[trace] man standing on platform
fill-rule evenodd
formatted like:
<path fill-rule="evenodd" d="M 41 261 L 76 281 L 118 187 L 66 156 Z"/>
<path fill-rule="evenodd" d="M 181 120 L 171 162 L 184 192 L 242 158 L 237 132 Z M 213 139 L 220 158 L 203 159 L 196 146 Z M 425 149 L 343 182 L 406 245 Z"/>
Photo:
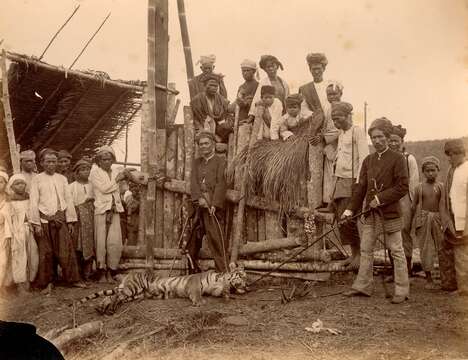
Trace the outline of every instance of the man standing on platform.
<path fill-rule="evenodd" d="M 215 55 L 207 55 L 205 56 L 201 56 L 197 63 L 200 64 L 200 68 L 202 73 L 194 77 L 189 83 L 189 89 L 190 95 L 193 99 L 197 94 L 204 92 L 206 84 L 205 79 L 208 76 L 215 76 L 218 78 L 219 86 L 219 94 L 227 99 L 227 91 L 223 79 L 224 76 L 221 74 L 215 74 L 214 72 L 216 57 Z"/>
<path fill-rule="evenodd" d="M 337 151 L 334 167 L 335 184 L 332 196 L 332 207 L 334 211 L 336 219 L 339 220 L 344 211 L 350 204 L 353 189 L 361 167 L 364 160 L 369 154 L 369 150 L 363 129 L 358 126 L 353 124 L 352 115 L 353 108 L 351 104 L 344 102 L 334 102 L 332 105 L 332 118 L 336 127 L 339 131 Z M 350 220 L 342 225 L 339 230 L 342 243 L 351 245 L 352 256 L 344 262 L 350 269 L 357 270 L 360 262 L 360 238 L 356 220 Z"/>
<path fill-rule="evenodd" d="M 201 131 L 196 138 L 199 149 L 200 157 L 194 160 L 191 175 L 191 198 L 198 214 L 199 225 L 206 236 L 211 254 L 214 259 L 216 270 L 219 272 L 228 272 L 228 250 L 229 246 L 227 241 L 224 237 L 224 212 L 225 198 L 227 189 L 225 176 L 226 160 L 222 157 L 215 154 L 215 138 L 213 133 L 205 131 Z M 199 272 L 200 270 L 197 264 L 198 255 L 202 245 L 203 236 L 200 236 L 197 231 L 193 231 L 192 236 L 187 246 L 187 250 L 193 263 L 194 267 L 193 272 Z"/>
<path fill-rule="evenodd" d="M 203 80 L 205 84 L 204 91 L 195 96 L 190 103 L 194 117 L 194 127 L 196 133 L 203 130 L 208 131 L 215 134 L 216 142 L 224 143 L 228 142 L 229 135 L 232 131 L 232 124 L 228 117 L 228 108 L 229 102 L 217 92 L 219 85 L 219 78 L 214 74 L 206 76 Z"/>
<path fill-rule="evenodd" d="M 323 144 L 324 148 L 323 150 L 325 157 L 323 179 L 323 188 L 322 201 L 324 205 L 328 204 L 331 200 L 331 194 L 333 179 L 333 160 L 334 156 L 326 156 L 329 153 L 334 155 L 338 135 L 338 131 L 335 127 L 331 118 L 331 105 L 327 97 L 327 88 L 330 82 L 323 79 L 323 75 L 328 61 L 325 55 L 320 53 L 309 53 L 306 58 L 311 73 L 314 80 L 300 87 L 299 93 L 303 95 L 304 99 L 301 106 L 301 115 L 305 118 L 311 118 L 312 124 L 312 128 L 315 132 L 310 139 L 310 145 L 315 146 Z"/>
<path fill-rule="evenodd" d="M 351 290 L 345 293 L 346 296 L 371 296 L 373 291 L 373 268 L 374 248 L 378 237 L 383 233 L 382 237 L 385 244 L 392 252 L 394 263 L 395 292 L 391 302 L 396 304 L 405 302 L 409 295 L 409 283 L 405 257 L 401 238 L 402 216 L 399 201 L 408 191 L 408 175 L 404 157 L 399 153 L 389 149 L 388 144 L 393 127 L 390 121 L 384 117 L 373 121 L 368 131 L 369 136 L 376 151 L 365 158 L 362 165 L 356 189 L 352 196 L 351 203 L 343 213 L 342 218 L 346 219 L 360 212 L 365 201 L 365 210 L 370 212 L 365 215 L 362 232 L 361 243 L 361 254 L 359 271 Z"/>
<path fill-rule="evenodd" d="M 36 156 L 33 150 L 27 150 L 20 153 L 20 160 L 21 174 L 25 177 L 26 183 L 26 191 L 29 195 L 31 184 L 33 177 L 37 175 L 37 169 L 35 161 Z"/>
<path fill-rule="evenodd" d="M 253 121 L 253 115 L 249 120 L 249 113 L 253 99 L 259 85 L 259 82 L 255 79 L 255 75 L 257 72 L 257 65 L 255 61 L 251 60 L 245 59 L 241 64 L 242 75 L 245 81 L 242 85 L 239 86 L 237 96 L 236 102 L 239 108 L 239 124 Z"/>

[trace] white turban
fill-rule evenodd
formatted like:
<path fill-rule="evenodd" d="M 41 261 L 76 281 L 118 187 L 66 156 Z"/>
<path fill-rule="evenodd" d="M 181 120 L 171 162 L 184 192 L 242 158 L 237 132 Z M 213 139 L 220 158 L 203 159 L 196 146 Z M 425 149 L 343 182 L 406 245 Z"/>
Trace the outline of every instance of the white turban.
<path fill-rule="evenodd" d="M 11 194 L 13 193 L 11 189 L 12 185 L 18 180 L 23 182 L 26 183 L 26 179 L 24 175 L 22 174 L 15 174 L 9 179 L 6 190 L 7 192 L 7 193 Z"/>
<path fill-rule="evenodd" d="M 115 153 L 112 147 L 107 145 L 106 145 L 99 147 L 97 151 L 96 156 L 98 156 L 98 157 L 104 154 L 105 153 L 109 153 L 113 156 L 114 160 L 116 159 L 115 154 Z"/>
<path fill-rule="evenodd" d="M 330 80 L 328 83 L 327 88 L 330 87 L 336 92 L 337 91 L 341 92 L 342 93 L 344 88 L 342 84 L 338 81 L 334 80 Z"/>
<path fill-rule="evenodd" d="M 252 69 L 257 70 L 257 65 L 255 61 L 248 59 L 244 59 L 241 63 L 241 68 L 248 68 Z"/>
<path fill-rule="evenodd" d="M 200 58 L 197 62 L 197 64 L 206 65 L 214 65 L 214 64 L 216 60 L 216 56 L 213 54 L 209 55 L 204 55 L 200 56 Z"/>

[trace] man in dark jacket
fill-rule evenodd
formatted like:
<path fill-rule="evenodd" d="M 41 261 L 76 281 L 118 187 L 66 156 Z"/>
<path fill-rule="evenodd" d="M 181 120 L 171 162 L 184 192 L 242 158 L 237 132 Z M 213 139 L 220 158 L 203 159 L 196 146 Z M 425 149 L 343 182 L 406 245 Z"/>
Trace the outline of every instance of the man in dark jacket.
<path fill-rule="evenodd" d="M 365 203 L 365 210 L 372 210 L 366 215 L 362 231 L 361 244 L 361 255 L 359 272 L 350 291 L 344 294 L 348 296 L 354 296 L 358 295 L 371 296 L 373 289 L 373 253 L 376 240 L 381 234 L 386 246 L 392 251 L 394 266 L 395 292 L 392 303 L 403 303 L 409 297 L 409 282 L 405 256 L 402 244 L 401 228 L 403 223 L 399 201 L 408 191 L 408 175 L 404 155 L 389 149 L 388 142 L 392 129 L 392 124 L 387 118 L 381 118 L 374 121 L 369 128 L 368 133 L 376 151 L 365 158 L 363 162 L 355 192 L 352 197 L 350 205 L 341 216 L 345 219 L 359 212 Z"/>
<path fill-rule="evenodd" d="M 191 175 L 191 198 L 194 205 L 198 212 L 199 221 L 207 240 L 211 254 L 214 259 L 217 272 L 228 272 L 228 240 L 223 238 L 224 226 L 224 206 L 227 187 L 225 177 L 226 161 L 224 157 L 215 154 L 215 138 L 213 133 L 205 131 L 201 131 L 197 137 L 197 141 L 199 149 L 200 157 L 194 160 Z M 194 235 L 187 246 L 187 250 L 194 263 L 195 268 L 197 268 L 196 262 L 202 243 L 202 236 L 198 236 Z"/>

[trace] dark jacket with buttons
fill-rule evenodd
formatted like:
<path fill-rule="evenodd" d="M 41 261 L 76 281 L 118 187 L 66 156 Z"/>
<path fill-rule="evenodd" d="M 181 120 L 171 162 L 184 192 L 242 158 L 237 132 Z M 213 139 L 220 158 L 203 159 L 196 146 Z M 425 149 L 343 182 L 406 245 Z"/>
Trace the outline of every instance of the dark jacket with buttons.
<path fill-rule="evenodd" d="M 226 162 L 225 158 L 215 154 L 208 161 L 201 157 L 195 159 L 192 166 L 191 179 L 191 197 L 192 201 L 197 202 L 202 196 L 204 192 L 208 193 L 208 198 L 209 206 L 215 206 L 216 208 L 223 209 L 224 207 L 227 188 L 225 174 L 226 166 Z"/>
<path fill-rule="evenodd" d="M 393 219 L 401 217 L 401 212 L 399 200 L 407 194 L 408 190 L 408 173 L 405 158 L 402 154 L 388 149 L 380 155 L 376 152 L 369 155 L 364 159 L 359 176 L 359 182 L 354 189 L 350 208 L 354 213 L 358 213 L 362 208 L 364 200 L 367 207 L 363 210 L 368 210 L 368 204 L 377 196 L 384 219 Z"/>

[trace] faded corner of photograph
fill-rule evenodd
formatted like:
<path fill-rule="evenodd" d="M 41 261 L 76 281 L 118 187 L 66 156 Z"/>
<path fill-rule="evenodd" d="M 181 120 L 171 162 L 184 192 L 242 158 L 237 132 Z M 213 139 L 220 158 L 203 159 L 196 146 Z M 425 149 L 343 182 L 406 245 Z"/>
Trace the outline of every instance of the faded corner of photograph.
<path fill-rule="evenodd" d="M 0 6 L 0 359 L 249 359 L 383 359 L 468 359 L 468 3 L 463 0 L 326 1 L 308 0 L 139 0 L 2 0 Z"/>

